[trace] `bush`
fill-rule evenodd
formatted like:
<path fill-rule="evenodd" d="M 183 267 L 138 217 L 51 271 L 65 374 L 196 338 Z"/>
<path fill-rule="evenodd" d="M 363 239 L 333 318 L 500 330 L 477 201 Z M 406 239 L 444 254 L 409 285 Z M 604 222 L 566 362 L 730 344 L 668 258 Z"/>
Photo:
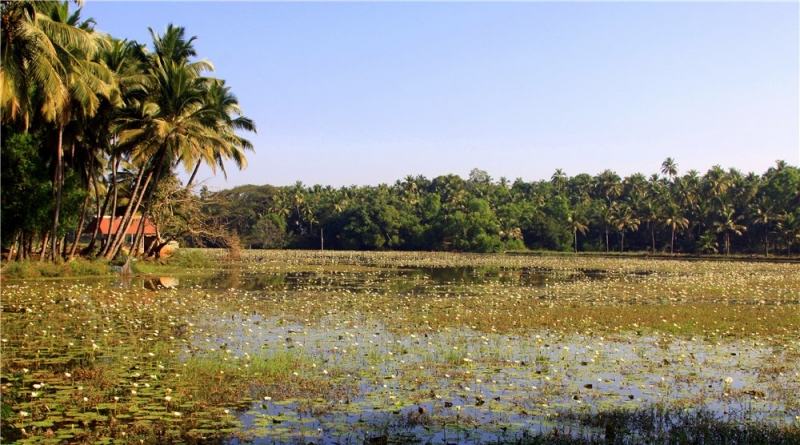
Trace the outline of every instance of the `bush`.
<path fill-rule="evenodd" d="M 110 274 L 109 264 L 104 260 L 89 260 L 82 258 L 76 258 L 67 264 L 70 271 L 70 275 L 75 276 L 97 276 Z"/>
<path fill-rule="evenodd" d="M 20 279 L 44 277 L 54 278 L 55 277 L 78 276 L 100 276 L 110 274 L 110 270 L 106 261 L 95 261 L 78 258 L 69 262 L 55 262 L 43 261 L 41 262 L 32 260 L 24 261 L 15 261 L 6 263 L 3 267 L 2 273 L 9 278 L 16 278 Z"/>
<path fill-rule="evenodd" d="M 213 266 L 213 260 L 204 254 L 201 250 L 189 249 L 180 249 L 175 254 L 166 261 L 168 265 L 186 268 L 205 268 Z"/>

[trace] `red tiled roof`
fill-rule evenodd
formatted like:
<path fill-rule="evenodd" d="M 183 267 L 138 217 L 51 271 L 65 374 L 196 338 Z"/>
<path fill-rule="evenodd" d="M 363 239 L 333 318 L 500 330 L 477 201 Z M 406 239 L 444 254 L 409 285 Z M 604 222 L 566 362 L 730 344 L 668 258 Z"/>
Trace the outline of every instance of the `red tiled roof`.
<path fill-rule="evenodd" d="M 104 235 L 109 235 L 109 233 L 116 233 L 122 220 L 122 217 L 115 217 L 112 226 L 111 216 L 104 216 L 100 223 L 100 233 Z M 156 235 L 157 233 L 155 226 L 150 218 L 145 218 L 144 235 Z M 138 229 L 141 217 L 134 217 L 125 234 L 128 235 L 135 235 Z M 94 231 L 98 219 L 94 219 L 89 225 L 86 230 L 86 232 L 90 232 Z"/>

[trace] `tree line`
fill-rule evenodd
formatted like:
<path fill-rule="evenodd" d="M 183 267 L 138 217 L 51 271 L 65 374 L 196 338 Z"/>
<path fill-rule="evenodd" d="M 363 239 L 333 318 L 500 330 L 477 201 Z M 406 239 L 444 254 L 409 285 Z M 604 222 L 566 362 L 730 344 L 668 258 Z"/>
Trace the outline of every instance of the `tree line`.
<path fill-rule="evenodd" d="M 2 111 L 2 243 L 10 259 L 47 258 L 54 260 L 81 254 L 113 259 L 126 243 L 124 233 L 138 220 L 137 239 L 142 235 L 146 220 L 135 215 L 156 213 L 166 193 L 175 198 L 177 168 L 196 173 L 202 163 L 225 172 L 224 162 L 232 161 L 240 168 L 246 166 L 245 152 L 253 149 L 252 144 L 238 133 L 255 131 L 255 124 L 242 114 L 237 99 L 225 81 L 211 76 L 213 65 L 207 60 L 197 58 L 193 37 L 187 37 L 184 28 L 170 25 L 160 34 L 150 29 L 151 49 L 140 43 L 95 32 L 95 20 L 81 18 L 80 1 L 75 10 L 68 1 L 1 1 L 0 10 L 2 33 L 2 64 L 0 68 L 0 91 Z M 88 220 L 106 215 L 121 218 L 120 230 L 101 238 L 96 227 L 87 246 L 78 251 L 78 239 Z M 187 199 L 194 173 L 181 194 Z"/>
<path fill-rule="evenodd" d="M 680 174 L 674 159 L 664 160 L 660 175 L 635 174 L 622 178 L 609 169 L 595 176 L 580 174 L 571 177 L 559 169 L 547 181 L 493 180 L 486 171 L 474 169 L 466 180 L 453 174 L 435 177 L 409 176 L 392 184 L 357 187 L 248 185 L 213 193 L 206 190 L 194 194 L 194 176 L 202 163 L 225 174 L 227 161 L 243 169 L 252 144 L 239 134 L 256 131 L 255 123 L 245 116 L 226 81 L 213 77 L 213 65 L 195 54 L 194 41 L 181 27 L 170 25 L 160 34 L 151 29 L 150 45 L 95 32 L 95 20 L 81 18 L 80 3 L 53 1 L 5 1 L 0 2 L 2 61 L 0 67 L 2 138 L 0 185 L 2 245 L 8 259 L 59 259 L 82 255 L 113 259 L 128 245 L 138 246 L 147 214 L 166 236 L 198 245 L 263 248 L 442 250 L 481 252 L 526 249 L 569 251 L 640 251 L 686 253 L 791 254 L 800 235 L 800 171 L 781 160 L 761 175 L 715 166 L 703 175 L 695 170 Z M 90 219 L 114 216 L 122 221 L 116 233 L 101 238 L 98 225 L 78 243 Z M 182 167 L 191 177 L 184 185 L 175 172 Z M 133 242 L 124 235 L 137 220 Z"/>
<path fill-rule="evenodd" d="M 485 170 L 473 169 L 466 180 L 451 174 L 429 179 L 423 176 L 409 176 L 390 185 L 340 187 L 297 184 L 282 187 L 247 185 L 212 193 L 204 190 L 202 194 L 209 200 L 201 209 L 208 224 L 224 225 L 237 234 L 245 247 L 380 250 L 444 250 L 478 252 L 529 249 L 614 252 L 647 251 L 655 253 L 791 255 L 800 237 L 800 170 L 780 160 L 761 175 L 715 166 L 702 175 L 693 169 L 681 175 L 674 159 L 666 158 L 659 173 L 647 177 L 639 172 L 623 178 L 609 169 L 597 175 L 581 174 L 570 176 L 558 168 L 548 180 L 529 182 L 501 178 L 495 182 Z"/>

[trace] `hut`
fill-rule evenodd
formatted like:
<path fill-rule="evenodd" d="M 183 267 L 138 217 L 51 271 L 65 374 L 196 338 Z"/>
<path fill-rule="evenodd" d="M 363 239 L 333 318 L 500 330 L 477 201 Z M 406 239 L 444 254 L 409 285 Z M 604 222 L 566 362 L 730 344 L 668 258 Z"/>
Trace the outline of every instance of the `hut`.
<path fill-rule="evenodd" d="M 139 246 L 139 252 L 143 252 L 155 243 L 159 243 L 159 235 L 157 227 L 148 216 L 145 220 L 143 236 Z M 119 230 L 122 221 L 122 217 L 114 217 L 112 221 L 112 216 L 103 216 L 99 221 L 99 237 L 105 238 Z M 127 245 L 131 245 L 141 222 L 141 217 L 134 216 L 125 233 Z M 95 229 L 98 223 L 98 219 L 94 218 L 86 229 L 84 233 L 92 233 Z"/>

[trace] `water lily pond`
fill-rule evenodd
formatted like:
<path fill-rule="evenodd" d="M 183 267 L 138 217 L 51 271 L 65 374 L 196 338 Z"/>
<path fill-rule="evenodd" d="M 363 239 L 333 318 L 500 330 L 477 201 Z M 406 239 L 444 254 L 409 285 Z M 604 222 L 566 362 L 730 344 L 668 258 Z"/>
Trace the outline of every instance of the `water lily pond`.
<path fill-rule="evenodd" d="M 33 443 L 490 443 L 552 441 L 635 443 L 710 433 L 800 443 L 800 264 L 461 254 L 251 251 L 240 261 L 228 262 L 223 254 L 206 250 L 208 256 L 219 256 L 218 268 L 175 275 L 2 282 L 2 442 Z"/>

